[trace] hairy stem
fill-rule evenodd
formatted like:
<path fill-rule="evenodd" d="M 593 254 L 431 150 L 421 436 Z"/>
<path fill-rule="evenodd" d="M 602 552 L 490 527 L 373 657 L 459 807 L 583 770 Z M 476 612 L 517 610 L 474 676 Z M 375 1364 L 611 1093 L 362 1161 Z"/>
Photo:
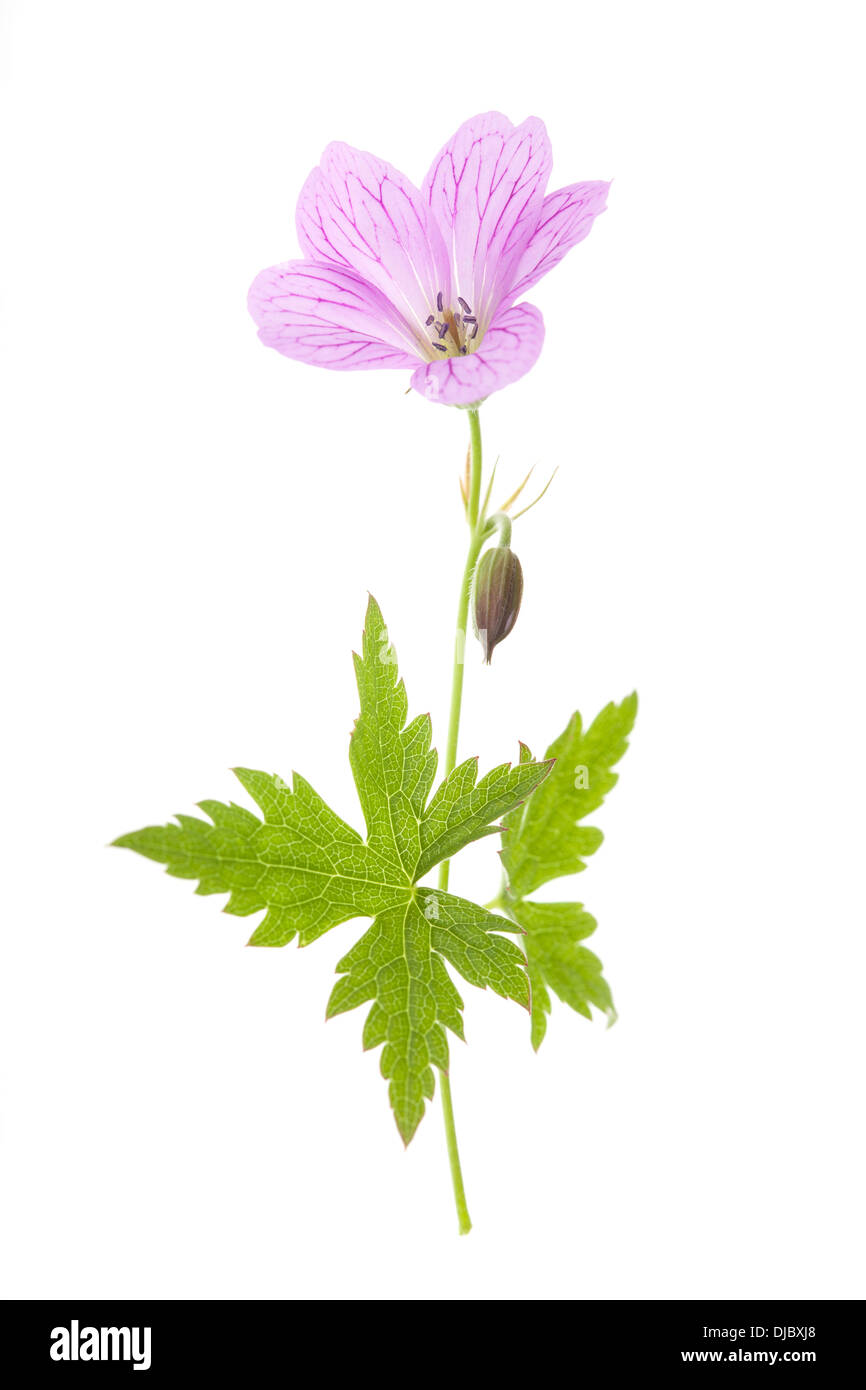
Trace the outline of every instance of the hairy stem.
<path fill-rule="evenodd" d="M 480 504 L 482 473 L 482 454 L 479 416 L 477 408 L 469 410 L 470 436 L 470 479 L 467 513 L 470 530 L 470 540 L 460 590 L 457 613 L 449 727 L 443 776 L 447 777 L 456 765 L 458 740 L 463 688 L 464 657 L 472 576 L 484 539 L 484 516 Z M 467 1234 L 471 1228 L 460 1164 L 449 1077 L 441 1073 L 441 1091 L 448 1149 L 460 1234 Z M 446 892 L 449 882 L 450 860 L 439 865 L 438 889 Z"/>

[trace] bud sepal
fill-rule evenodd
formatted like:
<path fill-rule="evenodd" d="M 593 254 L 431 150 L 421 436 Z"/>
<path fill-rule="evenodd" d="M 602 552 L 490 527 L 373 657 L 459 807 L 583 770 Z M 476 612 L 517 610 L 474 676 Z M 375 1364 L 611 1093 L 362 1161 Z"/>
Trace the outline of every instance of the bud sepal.
<path fill-rule="evenodd" d="M 495 648 L 513 629 L 519 612 L 523 593 L 523 575 L 519 560 L 507 544 L 500 544 L 484 552 L 475 569 L 472 588 L 472 616 L 475 633 L 483 648 L 485 662 L 489 664 Z"/>

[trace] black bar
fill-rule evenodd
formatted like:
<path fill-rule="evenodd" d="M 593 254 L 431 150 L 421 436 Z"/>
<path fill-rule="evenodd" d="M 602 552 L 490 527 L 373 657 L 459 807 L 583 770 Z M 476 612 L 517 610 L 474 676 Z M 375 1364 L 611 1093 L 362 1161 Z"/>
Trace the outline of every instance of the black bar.
<path fill-rule="evenodd" d="M 463 1313 L 453 1302 L 445 1316 L 433 1319 L 425 1302 L 415 1314 L 409 1299 L 398 1312 L 365 1306 L 377 1299 L 339 1300 L 339 1308 L 313 1313 L 300 1301 L 8 1301 L 1 1306 L 3 1347 L 13 1348 L 23 1373 L 16 1384 L 41 1383 L 42 1375 L 57 1383 L 73 1378 L 132 1377 L 133 1385 L 185 1374 L 201 1380 L 274 1373 L 288 1379 L 317 1377 L 316 1366 L 330 1383 L 345 1356 L 348 1374 L 386 1375 L 389 1363 L 401 1383 L 412 1380 L 411 1365 L 419 1365 L 422 1380 L 447 1370 L 452 1356 L 464 1371 L 476 1361 L 490 1372 L 500 1363 L 516 1373 L 525 1354 L 545 1378 L 562 1376 L 555 1368 L 563 1359 L 575 1384 L 591 1374 L 634 1373 L 665 1376 L 674 1370 L 690 1377 L 720 1370 L 730 1377 L 742 1371 L 759 1378 L 764 1370 L 808 1377 L 863 1365 L 864 1327 L 863 1301 L 585 1301 L 568 1308 L 537 1308 L 537 1301 L 511 1300 L 522 1305 L 517 1319 L 504 1319 L 498 1310 L 479 1311 L 480 1299 L 466 1302 Z M 453 1344 L 449 1353 L 447 1329 L 452 1329 Z"/>

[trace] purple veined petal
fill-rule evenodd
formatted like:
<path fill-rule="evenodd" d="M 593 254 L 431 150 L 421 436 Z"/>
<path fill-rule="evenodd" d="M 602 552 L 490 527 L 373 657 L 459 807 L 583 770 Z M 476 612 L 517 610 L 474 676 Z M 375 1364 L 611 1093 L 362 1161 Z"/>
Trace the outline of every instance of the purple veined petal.
<path fill-rule="evenodd" d="M 610 182 L 577 182 L 545 197 L 536 229 L 527 245 L 517 268 L 515 284 L 508 296 L 508 301 L 513 302 L 558 263 L 572 247 L 584 239 L 589 233 L 596 217 L 605 211 Z"/>
<path fill-rule="evenodd" d="M 476 404 L 497 390 L 519 379 L 534 365 L 540 353 L 544 336 L 543 318 L 539 310 L 530 304 L 522 304 L 498 312 L 477 351 L 463 356 L 453 356 L 418 367 L 411 378 L 412 387 L 430 400 L 447 405 L 463 406 Z"/>
<path fill-rule="evenodd" d="M 411 334 L 382 294 L 354 273 L 335 266 L 303 261 L 291 261 L 268 268 L 257 275 L 248 295 L 248 308 L 258 327 L 261 341 L 293 359 L 338 370 L 415 367 L 418 356 L 411 351 Z"/>
<path fill-rule="evenodd" d="M 490 323 L 499 303 L 514 282 L 517 266 L 538 221 L 552 164 L 551 150 L 544 123 L 532 117 L 516 128 L 499 112 L 478 115 L 464 123 L 435 159 L 421 188 L 439 223 L 452 258 L 456 280 L 455 294 L 468 301 L 483 330 Z"/>
<path fill-rule="evenodd" d="M 410 326 L 422 345 L 430 341 L 424 322 L 436 305 L 439 293 L 450 298 L 451 284 L 450 265 L 439 228 L 422 195 L 398 170 L 374 156 L 341 143 L 331 143 L 325 150 L 319 167 L 311 173 L 300 194 L 297 210 L 297 226 L 303 252 L 313 260 L 332 263 L 353 271 L 383 292 Z"/>

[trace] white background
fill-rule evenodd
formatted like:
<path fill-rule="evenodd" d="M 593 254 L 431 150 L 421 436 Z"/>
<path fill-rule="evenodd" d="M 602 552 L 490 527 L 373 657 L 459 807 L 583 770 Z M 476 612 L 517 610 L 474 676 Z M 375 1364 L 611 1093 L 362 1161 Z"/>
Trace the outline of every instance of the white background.
<path fill-rule="evenodd" d="M 863 1297 L 863 458 L 861 430 L 863 279 L 862 61 L 855 4 L 392 4 L 36 3 L 3 6 L 3 247 L 6 680 L 2 979 L 2 1292 L 9 1296 L 444 1298 Z M 641 713 L 617 790 L 597 818 L 607 842 L 573 890 L 600 919 L 596 938 L 621 1016 L 610 1032 L 557 1006 L 538 1058 L 517 1007 L 465 986 L 468 1047 L 452 1044 L 452 1078 L 474 1233 L 457 1240 L 438 1099 L 404 1154 L 374 1056 L 362 1054 L 360 1012 L 323 1024 L 335 964 L 364 923 L 345 924 L 304 952 L 243 950 L 251 926 L 146 861 L 104 847 L 117 834 L 234 793 L 231 765 L 302 771 L 348 821 L 361 823 L 345 754 L 357 703 L 351 667 L 368 587 L 383 605 L 415 712 L 430 709 L 442 748 L 454 603 L 465 538 L 457 490 L 467 420 L 412 393 L 402 373 L 336 374 L 294 364 L 259 345 L 244 302 L 258 269 L 296 254 L 294 198 L 325 144 L 335 137 L 380 153 L 419 182 L 432 155 L 466 116 L 492 107 L 545 118 L 554 146 L 554 185 L 614 176 L 608 213 L 530 298 L 544 311 L 548 338 L 537 368 L 481 411 L 488 461 L 500 453 L 501 494 L 529 468 L 560 471 L 548 497 L 514 531 L 526 578 L 525 610 L 489 671 L 471 654 L 461 749 L 490 764 L 552 739 L 576 705 L 588 715 L 637 686 Z M 498 884 L 495 854 L 483 844 L 457 861 L 454 887 L 487 900 Z"/>

